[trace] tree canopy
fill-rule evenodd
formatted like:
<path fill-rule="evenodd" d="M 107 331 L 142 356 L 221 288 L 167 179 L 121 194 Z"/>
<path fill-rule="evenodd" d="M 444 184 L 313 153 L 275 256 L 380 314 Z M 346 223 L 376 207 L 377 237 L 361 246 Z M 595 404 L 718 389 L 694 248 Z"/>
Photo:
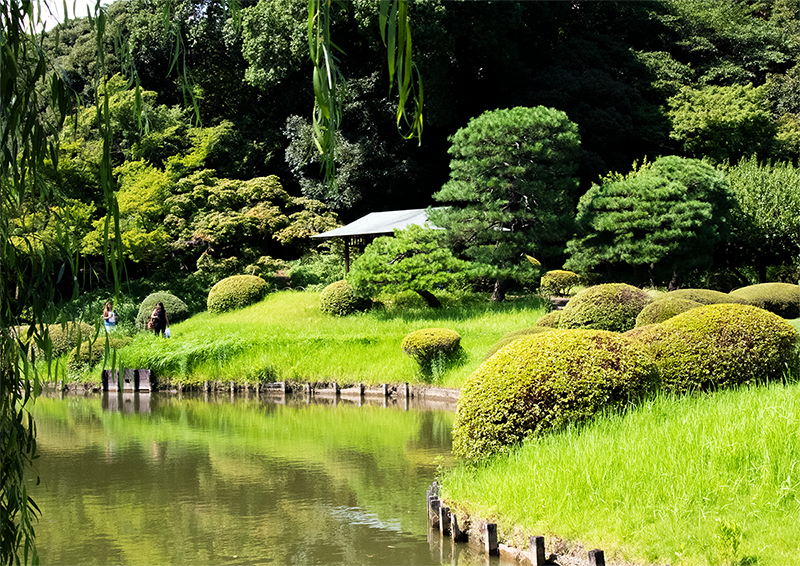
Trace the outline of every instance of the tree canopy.
<path fill-rule="evenodd" d="M 494 300 L 503 300 L 506 281 L 520 276 L 524 268 L 530 266 L 524 254 L 548 256 L 558 255 L 570 233 L 572 214 L 578 181 L 575 175 L 580 141 L 577 127 L 563 112 L 543 107 L 526 108 L 518 107 L 487 112 L 472 120 L 452 137 L 450 181 L 433 197 L 445 207 L 428 211 L 431 222 L 445 230 L 454 249 L 482 267 L 484 275 L 496 279 Z"/>
<path fill-rule="evenodd" d="M 580 235 L 568 243 L 569 258 L 565 265 L 569 269 L 585 273 L 600 267 L 617 268 L 622 264 L 634 269 L 634 280 L 640 284 L 646 272 L 652 280 L 670 278 L 670 287 L 678 285 L 680 275 L 691 268 L 711 265 L 715 246 L 728 233 L 732 201 L 729 185 L 723 174 L 709 165 L 697 160 L 666 156 L 645 164 L 626 175 L 611 175 L 592 187 L 579 201 L 576 220 Z"/>

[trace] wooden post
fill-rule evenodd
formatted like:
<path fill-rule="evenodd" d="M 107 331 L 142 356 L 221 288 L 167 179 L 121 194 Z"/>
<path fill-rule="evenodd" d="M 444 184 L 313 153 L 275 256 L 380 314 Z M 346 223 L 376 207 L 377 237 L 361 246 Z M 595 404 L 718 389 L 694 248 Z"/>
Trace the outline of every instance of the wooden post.
<path fill-rule="evenodd" d="M 597 549 L 589 551 L 588 555 L 589 561 L 589 566 L 605 566 L 604 554 L 603 550 Z"/>
<path fill-rule="evenodd" d="M 492 555 L 499 555 L 499 549 L 497 531 L 497 525 L 493 523 L 487 523 L 485 531 L 485 549 L 487 554 Z"/>
<path fill-rule="evenodd" d="M 382 383 L 382 393 L 384 397 L 387 397 L 389 395 L 388 388 L 388 384 L 384 383 L 383 385 Z"/>
<path fill-rule="evenodd" d="M 230 381 L 230 392 L 233 394 L 235 390 L 235 385 L 233 381 Z"/>
<path fill-rule="evenodd" d="M 544 566 L 545 562 L 545 541 L 543 536 L 530 536 L 530 547 L 531 559 L 533 566 Z"/>
<path fill-rule="evenodd" d="M 350 242 L 351 236 L 344 236 L 344 243 L 345 265 L 345 274 L 349 273 L 350 263 Z"/>
<path fill-rule="evenodd" d="M 430 524 L 432 528 L 439 529 L 439 511 L 441 503 L 439 499 L 434 495 L 430 495 L 428 499 L 429 519 Z"/>
<path fill-rule="evenodd" d="M 450 520 L 451 516 L 450 512 L 450 508 L 442 505 L 440 505 L 439 512 L 439 517 L 440 533 L 442 537 L 451 535 Z"/>
<path fill-rule="evenodd" d="M 461 530 L 458 523 L 457 514 L 453 512 L 450 517 L 450 521 L 451 535 L 454 542 L 461 542 L 466 541 L 468 537 L 466 532 Z"/>
<path fill-rule="evenodd" d="M 406 381 L 403 385 L 403 394 L 405 399 L 408 399 L 410 395 L 410 390 L 409 386 L 407 382 Z"/>

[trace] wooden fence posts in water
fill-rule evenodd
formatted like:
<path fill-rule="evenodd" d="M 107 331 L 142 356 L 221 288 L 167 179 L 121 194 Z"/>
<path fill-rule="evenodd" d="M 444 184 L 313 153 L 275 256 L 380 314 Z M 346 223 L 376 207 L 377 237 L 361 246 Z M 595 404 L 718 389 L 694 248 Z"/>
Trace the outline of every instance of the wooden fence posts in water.
<path fill-rule="evenodd" d="M 119 391 L 151 391 L 151 370 L 147 369 L 122 369 L 122 379 L 120 379 L 120 370 L 116 369 L 114 370 L 103 370 L 101 376 L 102 390 L 114 392 Z"/>
<path fill-rule="evenodd" d="M 530 546 L 529 555 L 506 546 L 499 544 L 497 527 L 497 523 L 486 523 L 478 534 L 483 543 L 483 549 L 487 555 L 499 555 L 503 553 L 514 558 L 519 562 L 526 557 L 533 566 L 552 566 L 557 563 L 547 560 L 545 552 L 545 536 L 531 536 L 529 542 Z M 451 536 L 454 542 L 468 542 L 468 533 L 459 526 L 457 514 L 451 512 L 450 508 L 444 505 L 439 496 L 439 489 L 438 482 L 433 482 L 426 492 L 428 521 L 430 529 L 439 530 L 441 537 Z M 588 552 L 588 566 L 605 566 L 604 550 L 595 549 Z"/>

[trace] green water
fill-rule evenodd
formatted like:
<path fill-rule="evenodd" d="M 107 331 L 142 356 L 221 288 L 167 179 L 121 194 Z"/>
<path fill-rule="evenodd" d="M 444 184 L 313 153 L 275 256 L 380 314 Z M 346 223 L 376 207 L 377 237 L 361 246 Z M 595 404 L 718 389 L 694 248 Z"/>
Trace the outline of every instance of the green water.
<path fill-rule="evenodd" d="M 222 395 L 203 398 L 163 394 L 112 396 L 39 398 L 35 408 L 40 458 L 37 465 L 41 484 L 31 490 L 43 514 L 36 531 L 41 564 L 439 564 L 453 561 L 452 549 L 429 535 L 425 509 L 425 489 L 435 478 L 437 465 L 450 459 L 452 412 L 394 405 L 340 403 L 308 404 L 304 396 L 286 398 L 282 403 L 263 398 Z"/>

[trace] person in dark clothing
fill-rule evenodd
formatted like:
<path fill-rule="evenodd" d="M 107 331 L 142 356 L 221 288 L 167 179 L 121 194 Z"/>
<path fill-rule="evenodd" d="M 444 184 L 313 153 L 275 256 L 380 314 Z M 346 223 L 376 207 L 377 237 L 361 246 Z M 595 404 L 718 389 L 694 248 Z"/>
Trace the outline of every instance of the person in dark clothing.
<path fill-rule="evenodd" d="M 169 322 L 163 303 L 158 302 L 151 316 L 152 327 L 156 336 L 160 334 L 163 336 L 165 331 L 169 326 Z"/>

